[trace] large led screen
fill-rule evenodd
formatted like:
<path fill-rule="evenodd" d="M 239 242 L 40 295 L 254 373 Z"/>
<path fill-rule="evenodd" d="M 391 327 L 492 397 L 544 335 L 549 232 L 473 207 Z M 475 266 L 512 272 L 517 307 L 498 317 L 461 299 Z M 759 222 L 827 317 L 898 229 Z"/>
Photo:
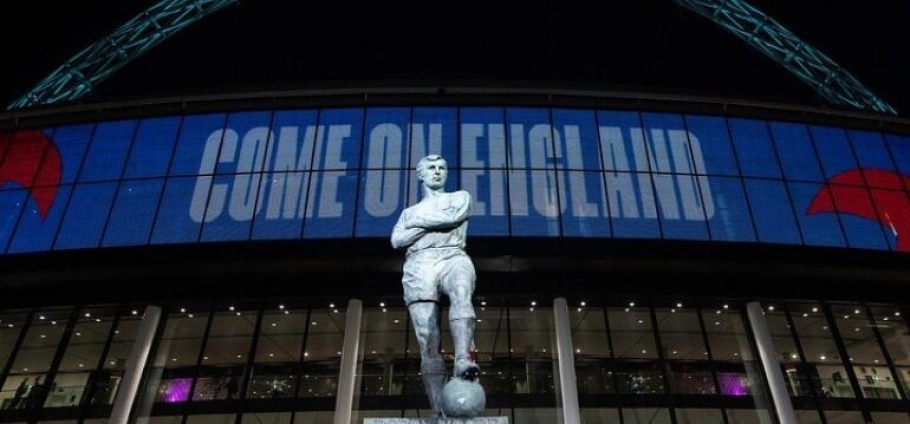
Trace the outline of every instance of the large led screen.
<path fill-rule="evenodd" d="M 421 199 L 414 169 L 420 157 L 433 153 L 442 155 L 450 166 L 449 190 L 466 189 L 474 199 L 469 231 L 472 237 L 566 237 L 687 240 L 762 243 L 910 251 L 910 137 L 817 125 L 738 118 L 632 111 L 499 107 L 377 107 L 235 112 L 122 120 L 13 131 L 0 134 L 0 249 L 4 254 L 105 247 L 257 240 L 389 237 L 401 209 Z"/>

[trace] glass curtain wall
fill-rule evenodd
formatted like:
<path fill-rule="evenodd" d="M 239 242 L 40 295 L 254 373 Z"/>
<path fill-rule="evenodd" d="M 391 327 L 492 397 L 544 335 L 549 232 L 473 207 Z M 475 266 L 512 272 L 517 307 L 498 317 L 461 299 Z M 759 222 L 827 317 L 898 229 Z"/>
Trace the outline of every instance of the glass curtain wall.
<path fill-rule="evenodd" d="M 586 423 L 672 422 L 761 423 L 771 422 L 771 412 L 760 364 L 754 352 L 744 304 L 733 302 L 681 299 L 580 299 L 569 302 L 580 405 Z"/>
<path fill-rule="evenodd" d="M 157 423 L 224 422 L 325 423 L 332 421 L 346 321 L 344 302 L 280 301 L 165 305 L 138 411 Z M 700 299 L 610 298 L 568 300 L 581 413 L 585 423 L 773 423 L 742 302 Z M 905 422 L 909 408 L 906 397 L 910 375 L 910 332 L 904 308 L 895 305 L 807 301 L 778 301 L 762 303 L 799 423 Z M 141 305 L 85 305 L 81 306 L 0 311 L 0 422 L 24 422 L 35 411 L 42 421 L 101 422 L 108 416 L 141 321 Z M 487 397 L 485 416 L 508 416 L 515 424 L 555 421 L 560 417 L 552 299 L 512 298 L 476 298 L 475 354 L 482 371 L 481 378 Z M 397 300 L 365 300 L 354 417 L 425 417 L 429 412 L 420 369 L 420 356 L 407 309 Z M 440 349 L 449 370 L 454 360 L 447 319 L 441 318 L 443 341 Z"/>
<path fill-rule="evenodd" d="M 556 405 L 558 382 L 552 308 L 549 302 L 534 300 L 479 299 L 475 301 L 476 322 L 473 353 L 481 369 L 480 383 L 484 388 L 486 399 L 484 416 L 505 416 L 514 422 L 548 422 L 556 420 L 558 412 Z M 400 301 L 393 301 L 364 307 L 360 369 L 358 420 L 367 417 L 431 417 L 420 366 L 420 350 L 407 309 Z M 440 352 L 446 367 L 446 379 L 450 378 L 455 358 L 447 314 L 448 306 L 442 302 L 439 317 L 441 336 Z"/>

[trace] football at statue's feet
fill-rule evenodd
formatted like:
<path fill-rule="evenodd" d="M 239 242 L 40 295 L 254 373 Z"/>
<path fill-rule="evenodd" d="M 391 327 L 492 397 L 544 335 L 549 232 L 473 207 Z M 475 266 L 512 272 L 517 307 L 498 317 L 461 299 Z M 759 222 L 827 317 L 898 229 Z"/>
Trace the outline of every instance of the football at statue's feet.
<path fill-rule="evenodd" d="M 442 394 L 442 402 L 443 410 L 447 417 L 458 418 L 473 418 L 481 415 L 485 408 L 486 399 L 484 390 L 477 380 L 471 381 L 456 377 L 453 378 L 444 386 Z"/>

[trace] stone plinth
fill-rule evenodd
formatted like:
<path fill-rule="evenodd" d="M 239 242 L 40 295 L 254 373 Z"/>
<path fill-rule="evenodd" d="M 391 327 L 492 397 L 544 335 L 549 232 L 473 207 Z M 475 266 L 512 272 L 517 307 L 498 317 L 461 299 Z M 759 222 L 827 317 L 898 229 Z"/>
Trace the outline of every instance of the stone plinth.
<path fill-rule="evenodd" d="M 362 424 L 508 424 L 508 417 L 502 416 L 496 417 L 455 418 L 365 418 Z"/>

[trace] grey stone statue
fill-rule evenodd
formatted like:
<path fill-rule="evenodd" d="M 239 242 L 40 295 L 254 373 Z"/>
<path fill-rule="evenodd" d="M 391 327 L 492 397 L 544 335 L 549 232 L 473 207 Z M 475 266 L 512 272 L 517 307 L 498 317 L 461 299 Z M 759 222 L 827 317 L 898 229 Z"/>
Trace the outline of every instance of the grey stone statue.
<path fill-rule="evenodd" d="M 419 202 L 403 210 L 393 230 L 390 242 L 395 249 L 407 249 L 402 281 L 404 297 L 421 350 L 421 374 L 432 409 L 440 416 L 452 416 L 455 409 L 445 407 L 458 403 L 471 405 L 454 414 L 461 416 L 478 416 L 483 408 L 483 392 L 477 381 L 480 370 L 471 355 L 476 318 L 472 300 L 476 277 L 473 263 L 465 251 L 467 226 L 472 204 L 471 195 L 465 191 L 445 192 L 444 187 L 448 172 L 447 163 L 440 155 L 430 155 L 421 159 L 417 166 L 417 176 L 422 184 L 423 196 Z M 446 367 L 440 353 L 439 302 L 441 293 L 448 297 L 450 305 L 448 316 L 454 348 L 453 384 L 446 385 Z M 444 386 L 448 392 L 459 399 L 445 399 Z"/>

